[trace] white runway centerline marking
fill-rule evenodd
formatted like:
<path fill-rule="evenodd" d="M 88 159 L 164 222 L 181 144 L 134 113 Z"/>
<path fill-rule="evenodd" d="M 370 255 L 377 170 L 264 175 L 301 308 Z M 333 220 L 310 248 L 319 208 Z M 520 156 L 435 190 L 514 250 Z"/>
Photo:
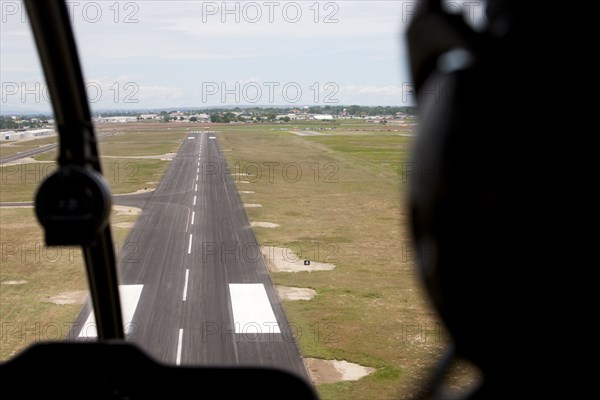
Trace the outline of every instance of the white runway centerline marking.
<path fill-rule="evenodd" d="M 189 269 L 186 269 L 185 279 L 183 295 L 182 301 L 186 301 L 187 297 L 188 286 L 189 278 Z"/>
<path fill-rule="evenodd" d="M 189 243 L 188 250 L 188 254 L 191 254 L 192 242 L 192 234 L 190 234 Z"/>
<path fill-rule="evenodd" d="M 191 136 L 189 137 L 186 138 L 188 139 L 197 139 L 195 137 Z"/>
<path fill-rule="evenodd" d="M 196 196 L 194 196 L 193 200 L 193 204 L 195 207 L 196 203 Z"/>
<path fill-rule="evenodd" d="M 195 190 L 197 193 L 198 186 L 199 185 L 195 184 Z"/>
<path fill-rule="evenodd" d="M 177 348 L 176 365 L 180 365 L 181 359 L 182 345 L 183 329 L 179 329 L 178 343 Z"/>
<path fill-rule="evenodd" d="M 199 176 L 197 173 L 196 177 L 196 181 L 198 181 Z"/>
<path fill-rule="evenodd" d="M 214 136 L 209 136 L 209 139 L 216 139 L 216 137 Z"/>
<path fill-rule="evenodd" d="M 197 173 L 199 173 L 199 168 L 197 168 Z"/>
<path fill-rule="evenodd" d="M 263 284 L 229 284 L 231 302 L 236 333 L 280 333 L 280 329 L 273 311 Z"/>
<path fill-rule="evenodd" d="M 191 223 L 192 226 L 194 223 L 195 216 L 195 212 L 192 212 Z"/>
<path fill-rule="evenodd" d="M 125 334 L 130 334 L 134 327 L 131 322 L 139 301 L 143 287 L 140 283 L 139 285 L 119 285 L 119 290 Z M 84 325 L 79 333 L 79 337 L 85 337 L 89 338 L 93 337 L 97 337 L 97 333 L 95 317 L 93 309 L 88 316 Z"/>

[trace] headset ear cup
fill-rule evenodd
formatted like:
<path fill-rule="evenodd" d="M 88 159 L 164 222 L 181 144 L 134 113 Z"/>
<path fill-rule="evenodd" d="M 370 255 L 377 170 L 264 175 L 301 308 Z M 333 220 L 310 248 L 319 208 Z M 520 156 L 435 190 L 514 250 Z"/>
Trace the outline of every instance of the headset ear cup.
<path fill-rule="evenodd" d="M 502 143 L 497 140 L 501 124 L 490 123 L 497 115 L 497 99 L 494 94 L 494 82 L 488 72 L 479 66 L 474 66 L 448 73 L 434 72 L 424 83 L 418 95 L 420 122 L 413 152 L 413 174 L 409 187 L 409 200 L 418 267 L 431 298 L 455 343 L 457 353 L 481 366 L 493 358 L 488 341 L 494 335 L 499 310 L 494 309 L 494 304 L 498 304 L 495 289 L 502 278 L 497 275 L 506 264 L 500 246 L 503 242 L 504 227 L 508 217 L 504 200 L 506 182 Z M 482 304 L 486 310 L 484 314 L 480 312 Z"/>

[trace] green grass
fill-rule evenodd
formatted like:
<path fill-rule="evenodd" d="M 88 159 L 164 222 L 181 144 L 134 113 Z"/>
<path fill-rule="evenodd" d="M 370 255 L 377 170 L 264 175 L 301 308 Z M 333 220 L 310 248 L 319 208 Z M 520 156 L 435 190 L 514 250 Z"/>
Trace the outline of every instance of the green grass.
<path fill-rule="evenodd" d="M 171 162 L 165 159 L 155 158 L 142 158 L 149 156 L 159 156 L 168 153 L 176 153 L 182 141 L 188 135 L 183 129 L 163 130 L 146 131 L 142 130 L 136 124 L 127 128 L 132 131 L 117 132 L 112 135 L 104 136 L 100 142 L 101 163 L 104 177 L 113 194 L 131 193 L 143 189 L 150 189 L 155 188 Z M 38 163 L 7 165 L 0 167 L 0 202 L 10 202 L 33 201 L 35 194 L 40 183 L 56 169 L 57 150 L 52 150 L 33 157 Z"/>
<path fill-rule="evenodd" d="M 67 292 L 88 290 L 87 281 L 80 248 L 74 247 L 46 247 L 44 243 L 43 232 L 36 218 L 32 207 L 20 208 L 8 208 L 0 207 L 0 220 L 2 224 L 0 231 L 1 260 L 0 275 L 0 345 L 0 360 L 7 359 L 32 342 L 43 340 L 61 340 L 67 335 L 69 328 L 81 309 L 81 304 L 59 305 L 42 301 L 48 297 Z M 130 229 L 112 227 L 113 238 L 117 252 L 124 242 Z M 138 218 L 134 215 L 117 215 L 113 212 L 110 223 L 133 222 Z M 7 284 L 6 281 L 26 281 L 24 284 Z"/>
<path fill-rule="evenodd" d="M 248 177 L 249 184 L 237 183 L 238 189 L 256 193 L 241 195 L 244 202 L 263 204 L 262 208 L 247 208 L 250 220 L 278 223 L 280 227 L 274 229 L 254 228 L 261 244 L 295 248 L 298 256 L 328 262 L 335 260 L 336 270 L 330 271 L 287 273 L 271 273 L 273 282 L 278 285 L 313 288 L 318 294 L 312 301 L 283 302 L 291 324 L 302 332 L 296 336 L 304 357 L 345 360 L 376 368 L 377 372 L 358 381 L 319 385 L 317 389 L 322 399 L 373 399 L 406 398 L 415 393 L 441 353 L 446 337 L 416 278 L 409 248 L 410 244 L 405 203 L 405 188 L 401 174 L 401 164 L 406 162 L 412 139 L 378 126 L 356 124 L 356 129 L 346 133 L 339 130 L 327 136 L 298 136 L 279 129 L 279 125 L 258 127 L 246 130 L 241 127 L 220 127 L 218 136 L 232 172 L 244 172 L 244 165 L 262 166 L 246 170 L 262 175 Z M 297 179 L 296 170 L 303 174 Z"/>
<path fill-rule="evenodd" d="M 24 151 L 35 149 L 35 148 L 56 142 L 58 136 L 51 136 L 37 139 L 16 141 L 12 141 L 4 142 L 0 143 L 0 157 L 4 157 L 20 153 Z"/>
<path fill-rule="evenodd" d="M 59 305 L 43 302 L 44 298 L 66 292 L 87 290 L 87 282 L 80 250 L 76 248 L 45 248 L 43 234 L 32 208 L 0 208 L 0 243 L 1 247 L 0 282 L 25 280 L 25 284 L 14 285 L 0 284 L 0 324 L 3 328 L 0 334 L 0 359 L 6 359 L 33 341 L 64 338 L 82 305 Z M 182 129 L 158 129 L 152 126 L 148 132 L 137 126 L 119 126 L 119 134 L 103 137 L 100 147 L 101 160 L 105 178 L 113 193 L 130 193 L 140 189 L 156 187 L 171 162 L 158 159 L 134 158 L 117 158 L 124 156 L 153 156 L 177 151 L 186 134 Z M 7 165 L 0 167 L 0 201 L 32 201 L 36 190 L 41 181 L 56 169 L 56 150 L 36 156 L 40 162 L 20 165 Z M 134 222 L 138 216 L 113 214 L 111 218 L 113 238 L 117 253 L 123 245 L 130 229 L 114 226 L 122 222 Z M 33 142 L 38 145 L 47 139 L 22 142 L 30 147 Z M 106 125 L 103 130 L 118 129 Z"/>
<path fill-rule="evenodd" d="M 130 159 L 112 158 L 102 157 L 102 168 L 104 172 L 104 177 L 113 194 L 131 193 L 141 189 L 148 189 L 155 188 L 171 162 L 157 159 Z M 10 165 L 0 167 L 0 202 L 20 202 L 33 201 L 38 187 L 45 178 L 57 169 L 56 163 L 50 162 L 39 162 L 28 164 Z"/>
<path fill-rule="evenodd" d="M 293 327 L 303 357 L 345 360 L 376 368 L 376 372 L 358 381 L 319 385 L 317 389 L 322 399 L 406 399 L 416 392 L 432 369 L 446 342 L 446 338 L 416 276 L 411 256 L 402 166 L 407 160 L 412 138 L 400 135 L 411 131 L 405 127 L 374 125 L 358 121 L 337 121 L 333 123 L 298 122 L 268 125 L 215 125 L 219 140 L 232 172 L 260 172 L 260 176 L 247 177 L 251 183 L 241 183 L 241 178 L 236 177 L 239 190 L 256 192 L 241 194 L 244 203 L 262 203 L 262 208 L 247 208 L 250 220 L 278 223 L 279 228 L 254 228 L 260 243 L 295 248 L 299 256 L 336 264 L 336 269 L 329 271 L 270 274 L 274 283 L 280 285 L 313 288 L 318 295 L 311 301 L 283 302 L 286 313 Z M 69 323 L 78 311 L 39 302 L 39 298 L 68 288 L 85 286 L 82 268 L 58 269 L 36 264 L 20 267 L 2 262 L 2 280 L 22 277 L 39 285 L 14 285 L 8 293 L 2 285 L 0 309 L 1 321 L 65 321 Z M 185 136 L 183 129 L 164 132 L 164 127 L 135 124 L 128 131 L 104 138 L 100 154 L 118 157 L 134 154 L 158 155 L 172 151 Z M 157 182 L 169 162 L 157 160 L 106 157 L 103 161 L 105 174 L 113 190 L 134 191 L 151 182 Z M 2 240 L 41 241 L 41 236 L 27 231 L 35 221 L 18 209 L 0 209 L 2 218 Z M 288 131 L 305 128 L 336 127 L 324 136 L 297 136 Z M 4 201 L 7 184 L 22 198 L 27 197 L 26 190 L 3 180 L 0 200 Z M 0 354 L 5 357 L 23 344 L 14 343 L 6 350 L 4 337 Z M 124 230 L 119 236 L 115 230 L 115 241 L 125 241 Z M 52 154 L 45 154 L 37 159 L 53 160 Z M 137 182 L 123 182 L 126 178 L 136 178 Z M 6 302 L 13 298 L 22 300 L 13 304 Z M 135 166 L 126 168 L 126 162 L 136 162 Z M 48 278 L 42 275 L 60 272 Z M 19 221 L 27 221 L 22 228 Z"/>

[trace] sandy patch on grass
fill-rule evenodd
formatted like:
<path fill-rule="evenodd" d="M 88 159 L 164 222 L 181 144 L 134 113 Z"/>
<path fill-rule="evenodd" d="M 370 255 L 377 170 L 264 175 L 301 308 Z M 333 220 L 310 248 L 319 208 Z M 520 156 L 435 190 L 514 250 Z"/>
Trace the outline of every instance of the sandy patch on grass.
<path fill-rule="evenodd" d="M 133 228 L 135 222 L 122 222 L 120 223 L 116 223 L 111 225 L 114 227 L 119 228 L 123 228 L 127 229 L 129 228 Z"/>
<path fill-rule="evenodd" d="M 248 184 L 251 182 L 247 181 L 241 181 L 237 180 L 234 182 L 244 184 Z"/>
<path fill-rule="evenodd" d="M 172 160 L 172 158 L 177 154 L 175 153 L 168 153 L 160 155 L 132 156 L 103 156 L 101 157 L 110 158 L 114 158 L 133 159 L 151 159 L 168 160 Z"/>
<path fill-rule="evenodd" d="M 308 288 L 304 288 L 281 286 L 276 286 L 276 288 L 280 298 L 283 300 L 297 301 L 298 300 L 310 300 L 316 296 L 316 291 L 312 289 Z"/>
<path fill-rule="evenodd" d="M 252 191 L 241 191 L 238 193 L 249 194 L 253 194 L 256 192 Z"/>
<path fill-rule="evenodd" d="M 87 298 L 88 292 L 86 291 L 75 291 L 71 292 L 66 292 L 53 296 L 42 299 L 42 302 L 52 303 L 60 305 L 73 304 L 83 304 Z"/>
<path fill-rule="evenodd" d="M 253 208 L 262 207 L 262 204 L 250 203 L 244 203 L 244 207 L 249 208 Z"/>
<path fill-rule="evenodd" d="M 268 222 L 258 222 L 252 221 L 251 224 L 252 227 L 259 227 L 270 228 L 274 228 L 279 226 L 279 224 Z"/>
<path fill-rule="evenodd" d="M 141 208 L 124 206 L 117 205 L 113 205 L 113 210 L 116 214 L 114 215 L 137 215 L 141 213 Z"/>
<path fill-rule="evenodd" d="M 304 361 L 310 376 L 311 380 L 314 384 L 319 384 L 332 383 L 342 381 L 355 381 L 375 372 L 375 368 L 367 367 L 341 360 L 324 360 L 312 358 L 305 358 Z"/>
<path fill-rule="evenodd" d="M 141 189 L 138 189 L 137 191 L 126 193 L 112 193 L 115 195 L 129 195 L 140 194 L 145 193 L 152 192 L 156 189 L 152 188 L 145 188 Z"/>
<path fill-rule="evenodd" d="M 35 206 L 32 204 L 28 205 L 12 205 L 10 206 L 2 205 L 2 208 L 32 208 Z"/>
<path fill-rule="evenodd" d="M 261 249 L 263 256 L 267 264 L 268 269 L 273 272 L 286 272 L 317 271 L 332 270 L 336 267 L 334 264 L 310 261 L 310 265 L 304 265 L 304 260 L 297 257 L 292 250 L 282 247 L 266 246 L 262 246 Z"/>
<path fill-rule="evenodd" d="M 28 282 L 25 280 L 9 280 L 1 282 L 1 284 L 8 285 L 18 285 L 25 284 Z"/>
<path fill-rule="evenodd" d="M 39 161 L 31 157 L 24 157 L 7 163 L 1 164 L 4 166 L 16 165 L 23 164 L 44 163 L 55 163 L 57 162 L 53 160 L 49 161 Z M 52 171 L 48 171 L 46 172 L 50 172 Z"/>
<path fill-rule="evenodd" d="M 326 135 L 326 134 L 318 132 L 306 130 L 302 131 L 287 131 L 289 132 L 299 136 L 322 136 Z"/>

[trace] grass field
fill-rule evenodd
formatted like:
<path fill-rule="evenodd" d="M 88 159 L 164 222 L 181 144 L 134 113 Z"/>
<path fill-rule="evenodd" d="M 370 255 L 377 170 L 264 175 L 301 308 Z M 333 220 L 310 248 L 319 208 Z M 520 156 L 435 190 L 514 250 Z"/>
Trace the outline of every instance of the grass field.
<path fill-rule="evenodd" d="M 176 153 L 186 133 L 183 128 L 167 130 L 164 126 L 154 127 L 154 131 L 139 130 L 136 125 L 121 127 L 110 135 L 104 136 L 100 142 L 101 163 L 104 176 L 113 194 L 129 193 L 144 189 L 151 189 L 155 188 L 169 165 L 167 153 Z M 12 202 L 33 201 L 37 189 L 40 183 L 57 168 L 57 150 L 52 150 L 33 157 L 37 162 L 25 164 L 5 165 L 0 167 L 0 202 Z"/>
<path fill-rule="evenodd" d="M 43 232 L 36 219 L 33 207 L 13 208 L 0 207 L 0 257 L 1 261 L 0 276 L 0 360 L 6 359 L 33 341 L 48 340 L 62 340 L 67 334 L 70 326 L 81 309 L 81 304 L 56 304 L 46 301 L 49 297 L 72 292 L 87 291 L 88 286 L 81 251 L 78 247 L 46 247 L 44 243 Z M 112 227 L 114 245 L 118 252 L 125 242 L 129 229 Z M 115 224 L 136 221 L 137 215 L 118 215 L 114 212 L 110 223 Z"/>
<path fill-rule="evenodd" d="M 0 359 L 6 359 L 32 341 L 64 339 L 82 304 L 66 304 L 60 305 L 45 301 L 49 297 L 67 293 L 87 291 L 87 283 L 81 251 L 74 247 L 49 248 L 44 245 L 43 232 L 36 219 L 33 208 L 0 208 Z M 109 126 L 102 129 L 115 130 L 114 135 L 103 137 L 100 151 L 105 178 L 113 193 L 130 193 L 140 189 L 156 187 L 170 163 L 164 160 L 147 158 L 118 158 L 124 156 L 154 156 L 176 151 L 186 134 L 183 129 L 169 129 L 165 127 L 152 127 L 149 132 L 137 128 L 130 132 L 131 126 Z M 31 201 L 39 183 L 55 169 L 56 150 L 38 155 L 40 162 L 0 167 L 0 201 Z M 131 224 L 138 218 L 134 215 L 124 215 L 113 212 L 111 223 L 116 252 L 124 246 Z"/>
<path fill-rule="evenodd" d="M 244 202 L 263 206 L 246 210 L 251 221 L 278 223 L 278 228 L 253 228 L 262 245 L 290 248 L 301 258 L 336 264 L 335 270 L 270 274 L 276 285 L 313 288 L 318 295 L 310 301 L 284 301 L 284 307 L 295 332 L 303 356 L 348 361 L 376 368 L 376 372 L 360 380 L 318 385 L 317 389 L 322 399 L 403 399 L 411 397 L 431 372 L 447 340 L 447 336 L 427 300 L 414 269 L 408 227 L 403 170 L 412 144 L 411 127 L 374 125 L 354 120 L 341 124 L 305 122 L 282 125 L 213 125 Z M 62 264 L 43 254 L 41 233 L 31 209 L 0 209 L 1 239 L 4 246 L 0 282 L 26 280 L 28 284 L 0 286 L 0 320 L 9 330 L 2 331 L 0 357 L 5 358 L 25 345 L 35 335 L 27 332 L 43 332 L 43 326 L 70 324 L 81 307 L 40 302 L 42 298 L 66 291 L 85 290 L 86 284 L 80 255 L 76 254 Z M 129 127 L 110 127 L 116 134 L 102 138 L 101 151 L 106 178 L 115 193 L 130 192 L 157 184 L 169 161 L 133 157 L 156 156 L 176 151 L 186 132 L 176 124 L 133 124 Z M 0 201 L 30 200 L 37 182 L 25 182 L 13 171 L 0 170 L 2 174 Z M 39 169 L 57 156 L 51 152 L 37 156 Z M 113 228 L 117 242 L 126 240 L 127 228 Z M 464 383 L 459 370 L 452 384 L 457 387 Z M 300 136 L 291 132 L 314 131 L 322 135 Z M 131 216 L 116 216 L 111 222 L 127 222 Z M 39 256 L 36 260 L 30 250 L 32 246 Z"/>
<path fill-rule="evenodd" d="M 35 149 L 35 148 L 56 142 L 58 136 L 54 135 L 49 137 L 43 137 L 29 140 L 9 141 L 4 142 L 0 143 L 0 157 L 8 156 L 20 153 L 24 151 Z"/>
<path fill-rule="evenodd" d="M 429 305 L 414 272 L 407 221 L 402 165 L 406 162 L 412 140 L 407 129 L 391 130 L 379 126 L 354 124 L 339 126 L 318 136 L 299 136 L 278 127 L 253 128 L 223 127 L 217 129 L 220 143 L 232 171 L 251 175 L 236 180 L 244 202 L 263 204 L 259 207 L 246 210 L 252 221 L 272 222 L 281 225 L 274 229 L 254 228 L 259 242 L 267 246 L 281 246 L 294 249 L 299 257 L 334 263 L 337 269 L 328 271 L 271 274 L 276 285 L 313 288 L 318 295 L 311 301 L 285 301 L 284 306 L 291 323 L 299 330 L 297 335 L 303 356 L 348 361 L 378 369 L 375 373 L 357 381 L 318 385 L 318 392 L 323 399 L 381 399 L 409 397 L 432 369 L 446 341 L 446 335 Z"/>

